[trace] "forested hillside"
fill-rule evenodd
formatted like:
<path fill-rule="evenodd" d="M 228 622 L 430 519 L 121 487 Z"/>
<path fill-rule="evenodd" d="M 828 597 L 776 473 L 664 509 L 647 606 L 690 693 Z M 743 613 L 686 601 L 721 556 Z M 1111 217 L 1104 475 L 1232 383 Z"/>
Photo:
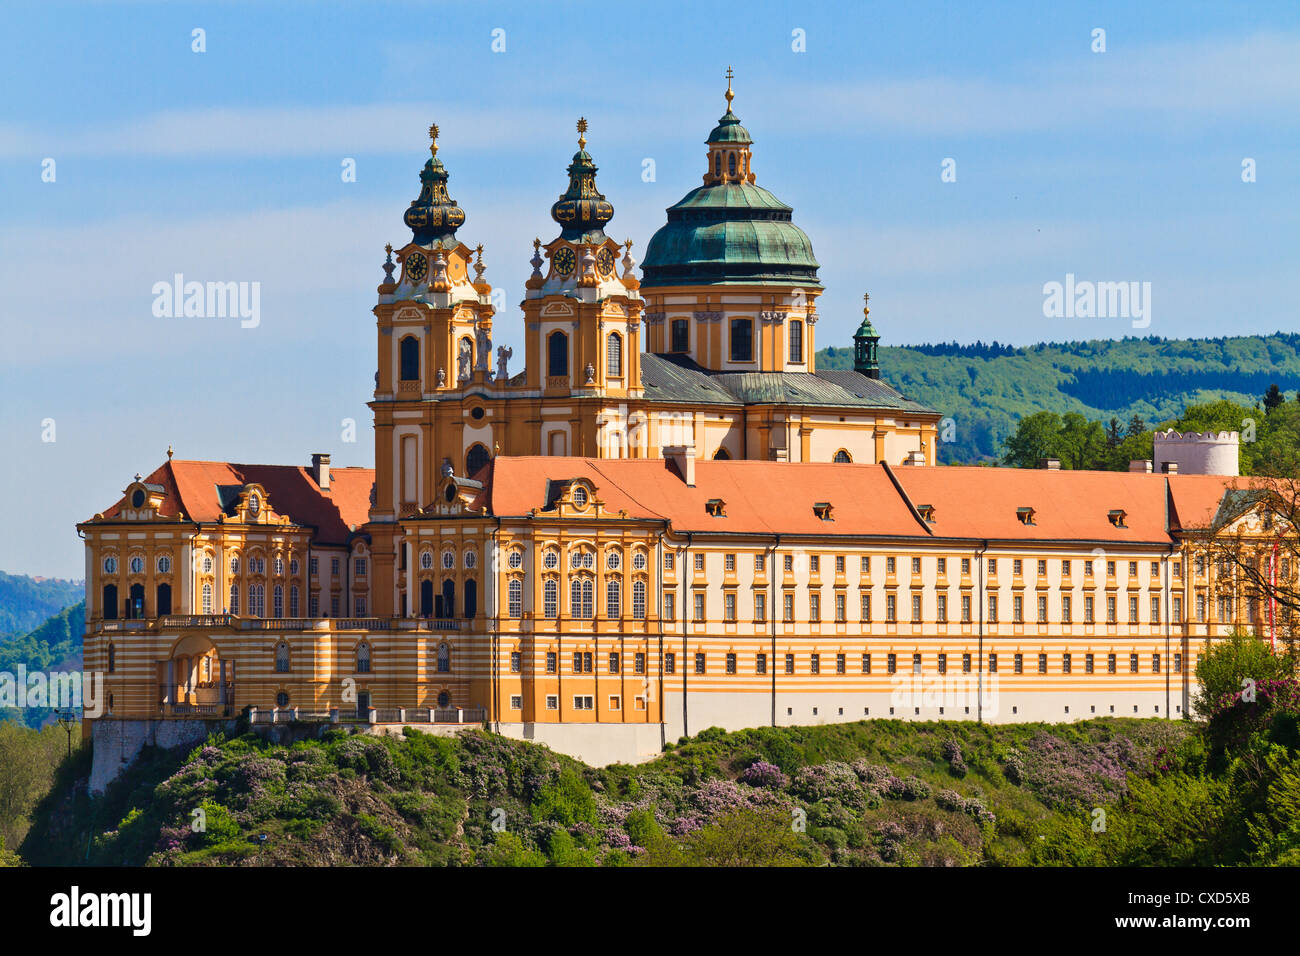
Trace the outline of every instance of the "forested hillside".
<path fill-rule="evenodd" d="M 0 571 L 0 644 L 9 636 L 26 634 L 65 608 L 83 599 L 84 590 L 82 582 L 55 579 L 38 579 L 22 575 L 12 575 Z"/>
<path fill-rule="evenodd" d="M 973 462 L 1003 458 L 1005 439 L 1015 430 L 1018 419 L 1038 411 L 1073 412 L 1104 423 L 1115 417 L 1125 424 L 1135 417 L 1152 424 L 1178 419 L 1187 406 L 1225 399 L 1252 408 L 1274 383 L 1291 398 L 1300 390 L 1300 333 L 1278 333 L 1266 336 L 1179 340 L 1156 337 L 1041 344 L 1019 348 L 992 343 L 880 347 L 881 376 L 910 398 L 933 407 L 954 420 L 953 441 L 939 443 L 939 460 L 946 462 Z M 818 353 L 818 366 L 825 368 L 852 368 L 851 348 L 829 348 Z"/>

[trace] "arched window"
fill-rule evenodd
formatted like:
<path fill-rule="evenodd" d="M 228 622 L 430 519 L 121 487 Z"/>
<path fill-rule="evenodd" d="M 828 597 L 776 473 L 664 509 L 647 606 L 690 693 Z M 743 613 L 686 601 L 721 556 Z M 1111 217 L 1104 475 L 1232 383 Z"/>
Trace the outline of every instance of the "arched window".
<path fill-rule="evenodd" d="M 803 322 L 799 320 L 791 320 L 789 324 L 789 362 L 794 363 L 803 363 Z"/>
<path fill-rule="evenodd" d="M 475 618 L 477 611 L 477 582 L 473 579 L 469 579 L 465 581 L 463 588 L 464 600 L 464 608 L 463 613 L 465 618 Z"/>
<path fill-rule="evenodd" d="M 156 600 L 157 614 L 160 615 L 172 614 L 172 607 L 171 586 L 166 583 L 160 583 L 156 589 Z"/>
<path fill-rule="evenodd" d="M 751 319 L 732 319 L 730 323 L 730 360 L 734 362 L 749 362 L 753 360 L 753 323 Z"/>
<path fill-rule="evenodd" d="M 437 652 L 437 672 L 442 673 L 449 673 L 451 669 L 451 658 L 449 645 L 443 643 L 439 645 Z"/>
<path fill-rule="evenodd" d="M 481 443 L 474 443 L 466 454 L 466 475 L 472 477 L 488 463 L 490 456 L 487 448 Z"/>
<path fill-rule="evenodd" d="M 129 591 L 127 614 L 128 619 L 136 620 L 143 619 L 145 615 L 144 588 L 142 584 L 137 583 L 130 586 Z"/>
<path fill-rule="evenodd" d="M 607 374 L 611 377 L 622 377 L 622 339 L 618 332 L 611 332 L 607 338 Z"/>
<path fill-rule="evenodd" d="M 107 650 L 107 669 L 110 674 L 115 672 L 116 651 L 115 644 L 109 643 Z"/>
<path fill-rule="evenodd" d="M 441 607 L 437 609 L 437 617 L 445 619 L 455 618 L 455 585 L 453 580 L 449 578 L 443 580 L 441 594 L 437 596 Z"/>
<path fill-rule="evenodd" d="M 836 463 L 852 463 L 852 456 L 844 449 L 839 449 L 835 454 L 833 461 Z"/>
<path fill-rule="evenodd" d="M 689 321 L 685 319 L 673 319 L 671 323 L 671 334 L 670 351 L 676 353 L 684 353 L 689 351 Z"/>
<path fill-rule="evenodd" d="M 512 618 L 518 618 L 522 616 L 522 581 L 517 578 L 513 578 L 508 583 L 508 602 L 507 615 Z"/>
<path fill-rule="evenodd" d="M 638 580 L 633 583 L 632 610 L 632 617 L 636 620 L 644 620 L 646 615 L 646 582 Z"/>
<path fill-rule="evenodd" d="M 548 375 L 552 377 L 569 375 L 568 354 L 568 337 L 564 332 L 556 331 L 550 334 L 547 341 L 548 363 Z"/>
<path fill-rule="evenodd" d="M 429 618 L 433 616 L 434 610 L 434 590 L 432 581 L 426 579 L 421 582 L 420 587 L 420 616 L 424 618 Z"/>
<path fill-rule="evenodd" d="M 275 652 L 275 671 L 278 673 L 289 673 L 290 667 L 289 646 L 286 642 L 282 641 L 276 645 Z"/>
<path fill-rule="evenodd" d="M 273 590 L 273 617 L 277 619 L 282 618 L 284 609 L 283 602 L 284 594 L 282 585 L 276 584 Z"/>
<path fill-rule="evenodd" d="M 249 593 L 249 615 L 258 618 L 265 617 L 264 585 L 259 583 L 250 586 Z"/>
<path fill-rule="evenodd" d="M 728 165 L 728 173 L 730 177 L 735 177 L 737 170 L 736 154 L 733 152 L 729 152 L 727 157 Z"/>
<path fill-rule="evenodd" d="M 233 582 L 230 587 L 228 612 L 236 615 L 240 613 L 240 598 L 239 585 Z"/>
<path fill-rule="evenodd" d="M 722 172 L 722 154 L 719 152 L 714 154 L 714 175 L 720 177 Z"/>
<path fill-rule="evenodd" d="M 202 587 L 201 610 L 201 614 L 211 614 L 213 607 L 213 591 L 211 583 L 204 583 Z"/>
<path fill-rule="evenodd" d="M 363 642 L 357 646 L 356 657 L 356 672 L 361 673 L 370 673 L 371 669 L 371 654 L 369 645 Z"/>
<path fill-rule="evenodd" d="M 299 610 L 300 606 L 299 599 L 299 589 L 297 585 L 291 585 L 289 595 L 289 615 L 295 618 L 299 616 Z"/>
<path fill-rule="evenodd" d="M 549 579 L 544 582 L 544 618 L 549 619 L 555 619 L 558 615 L 558 582 L 554 579 Z"/>
<path fill-rule="evenodd" d="M 606 610 L 606 618 L 611 619 L 616 619 L 620 617 L 622 612 L 621 595 L 621 583 L 617 578 L 612 578 L 607 581 Z"/>
<path fill-rule="evenodd" d="M 420 377 L 420 348 L 418 338 L 412 334 L 402 338 L 399 343 L 400 361 L 400 369 L 399 376 L 401 381 L 417 381 Z"/>
<path fill-rule="evenodd" d="M 116 620 L 118 617 L 118 591 L 116 585 L 110 584 L 104 586 L 102 592 L 101 615 L 104 620 Z"/>
<path fill-rule="evenodd" d="M 591 619 L 595 616 L 593 604 L 594 592 L 593 581 L 589 578 L 574 578 L 571 583 L 571 604 L 570 615 L 576 619 Z"/>

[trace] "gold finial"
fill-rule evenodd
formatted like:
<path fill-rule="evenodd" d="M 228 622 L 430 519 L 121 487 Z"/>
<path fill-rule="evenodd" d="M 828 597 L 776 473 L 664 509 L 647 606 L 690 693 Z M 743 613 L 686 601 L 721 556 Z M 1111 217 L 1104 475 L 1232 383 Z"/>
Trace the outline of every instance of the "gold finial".
<path fill-rule="evenodd" d="M 864 316 L 869 314 L 869 293 L 864 293 L 863 300 L 864 298 Z"/>
<path fill-rule="evenodd" d="M 585 133 L 588 129 L 588 125 L 585 117 L 581 117 L 577 123 L 577 130 L 580 134 L 579 139 L 579 143 L 580 149 L 585 149 L 586 142 Z"/>
<path fill-rule="evenodd" d="M 385 243 L 385 251 L 390 257 L 393 250 L 391 243 Z"/>
<path fill-rule="evenodd" d="M 540 238 L 535 238 L 533 242 L 535 252 L 539 251 L 541 243 Z"/>
<path fill-rule="evenodd" d="M 633 240 L 629 238 L 625 239 L 623 244 L 626 250 L 630 252 L 633 244 Z"/>
<path fill-rule="evenodd" d="M 734 73 L 730 65 L 729 65 L 725 74 L 728 82 L 728 86 L 725 95 L 728 110 L 730 110 L 731 103 L 734 97 L 734 94 L 731 87 L 731 82 L 734 76 Z"/>
<path fill-rule="evenodd" d="M 167 456 L 169 461 L 171 461 L 174 455 L 172 444 L 171 446 L 170 442 L 167 451 Z"/>
<path fill-rule="evenodd" d="M 476 280 L 482 282 L 482 275 L 485 269 L 482 259 L 483 251 L 483 246 L 481 243 L 476 246 L 476 261 L 474 265 L 476 276 Z"/>
<path fill-rule="evenodd" d="M 431 155 L 436 156 L 438 150 L 437 139 L 439 132 L 439 127 L 435 124 L 430 126 L 428 132 L 431 142 L 430 151 L 431 149 Z"/>

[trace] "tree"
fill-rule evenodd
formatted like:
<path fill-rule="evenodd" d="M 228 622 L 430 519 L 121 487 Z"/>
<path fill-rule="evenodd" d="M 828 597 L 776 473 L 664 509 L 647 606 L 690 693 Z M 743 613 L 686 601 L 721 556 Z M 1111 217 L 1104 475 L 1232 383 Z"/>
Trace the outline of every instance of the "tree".
<path fill-rule="evenodd" d="M 1003 460 L 1006 464 L 1024 468 L 1035 468 L 1041 458 L 1059 457 L 1060 434 L 1062 427 L 1062 420 L 1056 412 L 1042 411 L 1021 418 L 1014 433 L 1005 440 L 1006 453 Z"/>
<path fill-rule="evenodd" d="M 1268 642 L 1236 628 L 1228 638 L 1208 643 L 1196 667 L 1196 677 L 1201 689 L 1193 702 L 1197 716 L 1207 720 L 1217 712 L 1217 703 L 1227 696 L 1242 691 L 1244 681 L 1249 680 L 1257 684 L 1266 680 L 1274 680 L 1295 675 L 1296 659 L 1289 649 L 1281 654 L 1276 653 Z"/>
<path fill-rule="evenodd" d="M 1263 404 L 1266 412 L 1270 413 L 1283 404 L 1285 400 L 1277 384 L 1273 382 L 1269 388 L 1263 399 Z"/>
<path fill-rule="evenodd" d="M 747 809 L 734 811 L 718 818 L 710 825 L 689 835 L 686 841 L 686 865 L 709 866 L 800 866 L 806 863 L 800 854 L 800 842 L 792 828 L 792 818 L 788 809 L 772 807 L 761 810 Z"/>

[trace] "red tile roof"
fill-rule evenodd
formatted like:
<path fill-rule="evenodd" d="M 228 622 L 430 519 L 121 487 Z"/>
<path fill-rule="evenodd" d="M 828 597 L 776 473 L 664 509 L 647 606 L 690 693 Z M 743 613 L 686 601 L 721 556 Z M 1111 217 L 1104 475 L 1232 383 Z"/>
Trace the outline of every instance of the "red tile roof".
<path fill-rule="evenodd" d="M 309 468 L 295 466 L 243 464 L 222 462 L 171 460 L 143 479 L 144 483 L 158 485 L 164 489 L 164 499 L 158 513 L 173 518 L 182 512 L 188 519 L 200 522 L 215 522 L 224 512 L 221 488 L 238 488 L 251 483 L 260 484 L 265 490 L 269 507 L 277 514 L 287 515 L 295 524 L 316 527 L 316 541 L 326 544 L 345 544 L 352 528 L 359 528 L 369 520 L 370 495 L 375 473 L 373 469 L 336 467 L 330 468 L 330 489 L 323 492 L 317 485 Z M 127 505 L 125 496 L 104 513 L 107 518 L 119 514 Z"/>
<path fill-rule="evenodd" d="M 1171 521 L 1175 529 L 1203 529 L 1210 525 L 1222 501 L 1225 491 L 1234 488 L 1249 488 L 1250 479 L 1215 476 L 1189 475 L 1168 475 L 1172 508 Z"/>

